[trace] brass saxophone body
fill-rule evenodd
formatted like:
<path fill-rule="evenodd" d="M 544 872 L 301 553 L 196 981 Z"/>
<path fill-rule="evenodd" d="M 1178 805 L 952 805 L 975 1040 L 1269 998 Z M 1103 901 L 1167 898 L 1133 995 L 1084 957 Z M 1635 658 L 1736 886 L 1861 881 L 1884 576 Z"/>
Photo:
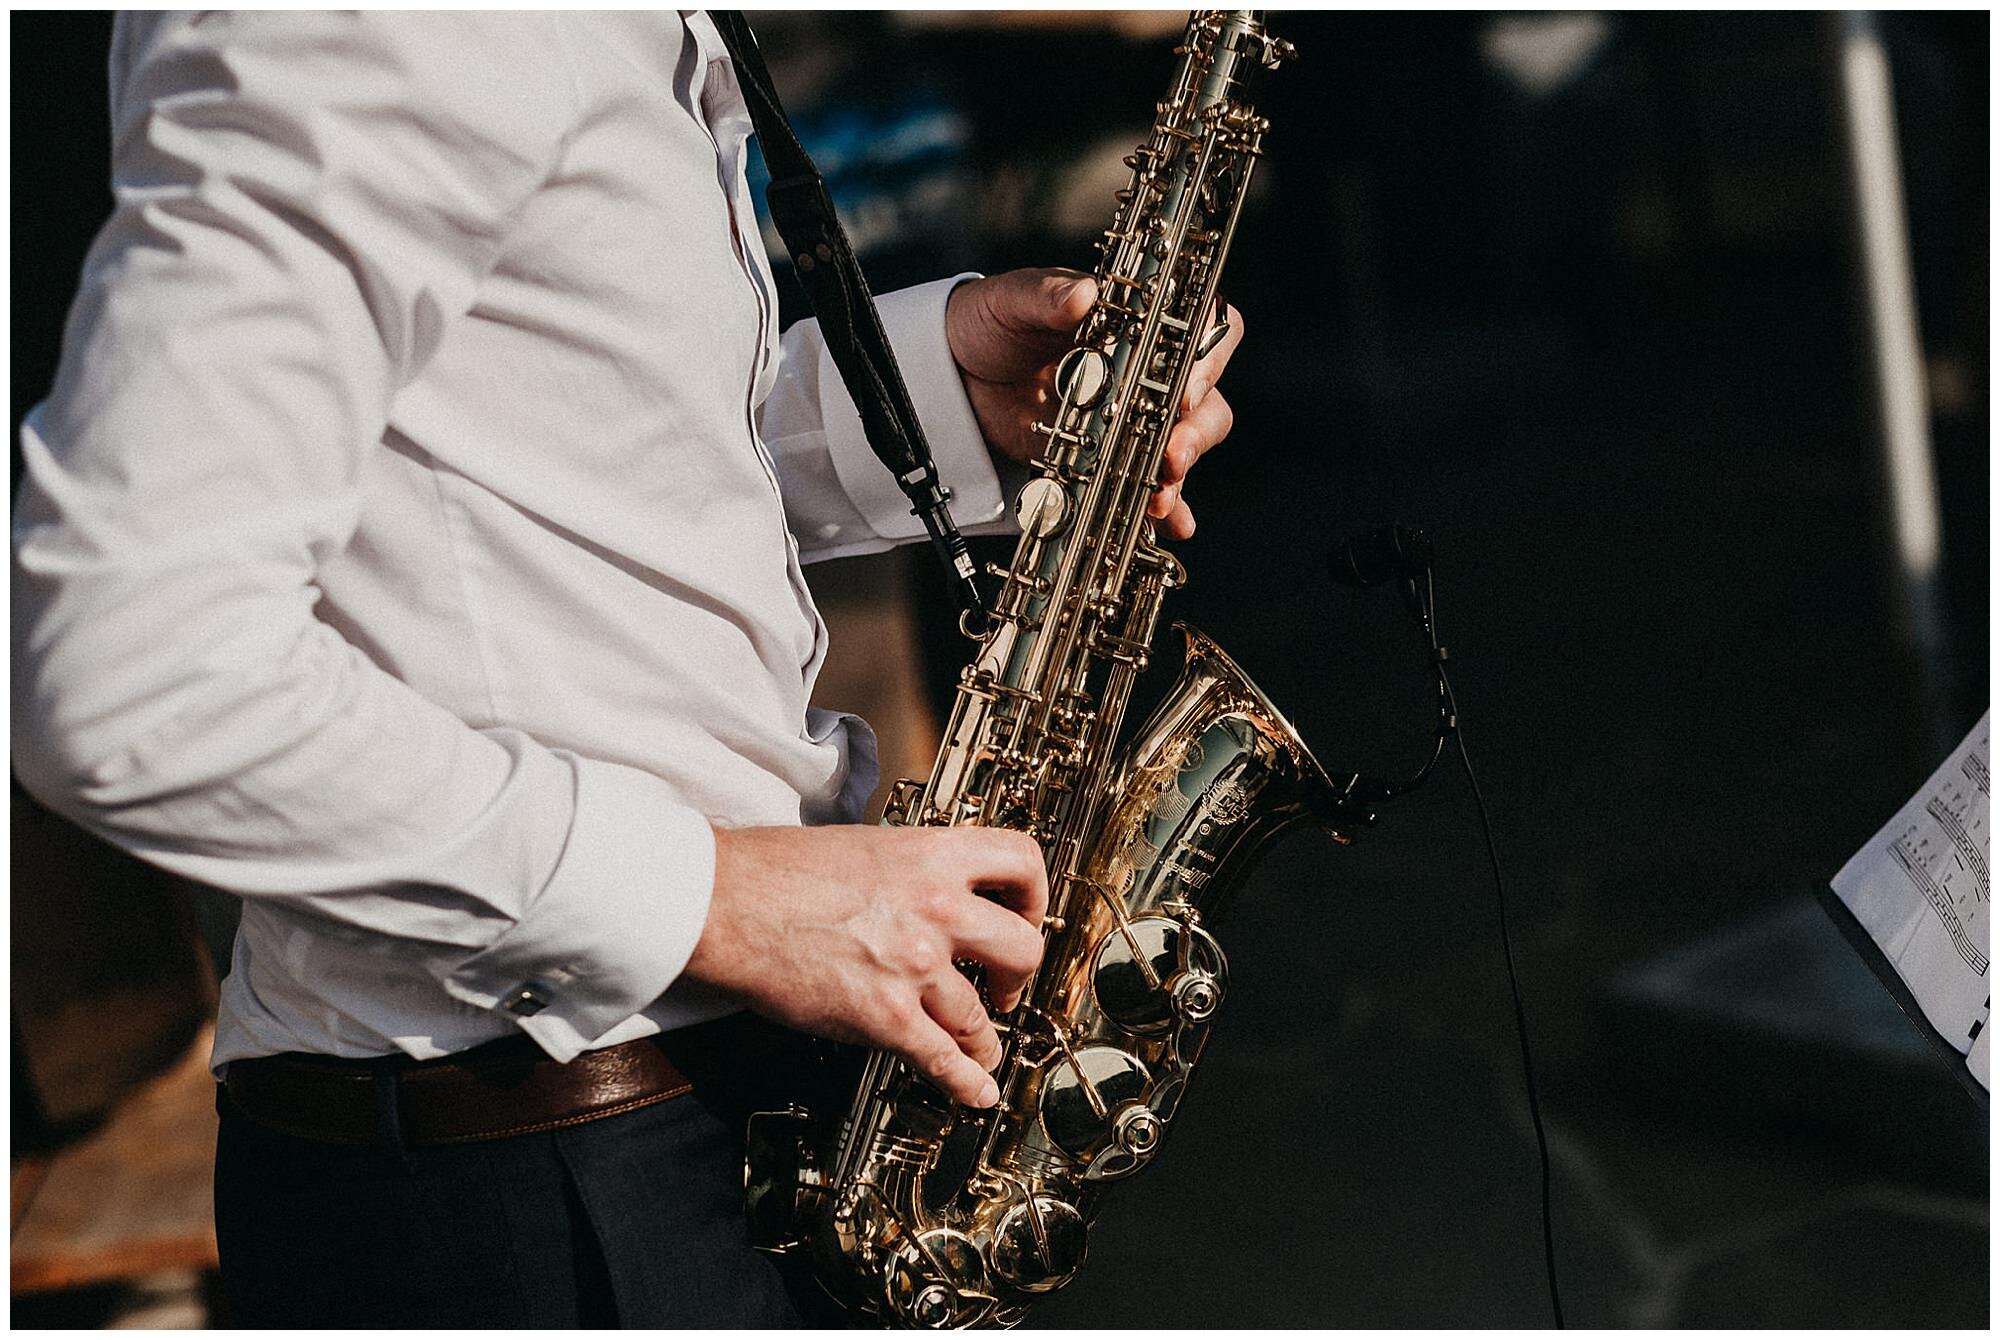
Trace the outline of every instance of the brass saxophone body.
<path fill-rule="evenodd" d="M 810 1250 L 819 1279 L 855 1312 L 890 1325 L 933 1327 L 1008 1324 L 1077 1274 L 1099 1195 L 1157 1155 L 1226 992 L 1226 958 L 1208 927 L 1259 846 L 1291 823 L 1310 816 L 1345 837 L 1341 795 L 1284 717 L 1216 645 L 1190 629 L 1178 681 L 1121 752 L 1117 744 L 1133 685 L 1147 664 L 1164 595 L 1185 579 L 1181 564 L 1157 544 L 1146 512 L 1191 367 L 1223 335 L 1217 286 L 1266 125 L 1240 97 L 1244 75 L 1291 53 L 1252 11 L 1196 11 L 1178 48 L 1179 70 L 1149 140 L 1126 160 L 1133 174 L 1101 247 L 1097 301 L 1059 367 L 1046 456 L 1016 502 L 1022 535 L 959 691 L 931 777 L 895 786 L 886 823 L 1001 826 L 1031 833 L 1047 853 L 1051 895 L 1043 960 L 1018 1007 L 997 1020 L 1004 1046 L 996 1108 L 960 1109 L 893 1054 L 872 1053 L 845 1118 L 831 1126 L 799 1108 L 753 1119 L 747 1176 L 753 1239 L 771 1250 Z"/>

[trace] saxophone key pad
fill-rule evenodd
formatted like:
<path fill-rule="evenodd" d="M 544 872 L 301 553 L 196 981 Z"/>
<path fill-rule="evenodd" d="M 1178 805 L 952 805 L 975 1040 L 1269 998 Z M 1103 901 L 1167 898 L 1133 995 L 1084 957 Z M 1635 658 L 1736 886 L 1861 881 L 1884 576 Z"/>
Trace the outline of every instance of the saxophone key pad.
<path fill-rule="evenodd" d="M 969 1237 L 953 1229 L 937 1228 L 919 1234 L 913 1251 L 907 1246 L 890 1254 L 883 1281 L 884 1299 L 891 1315 L 918 1329 L 943 1329 L 974 1325 L 992 1300 L 986 1289 L 986 1273 L 979 1251 Z"/>
<path fill-rule="evenodd" d="M 1015 506 L 1016 519 L 1022 531 L 1038 539 L 1048 539 L 1059 532 L 1067 518 L 1069 507 L 1067 492 L 1056 479 L 1039 476 L 1025 484 L 1017 496 Z"/>
<path fill-rule="evenodd" d="M 1111 361 L 1102 350 L 1088 346 L 1080 346 L 1071 350 L 1059 363 L 1056 374 L 1056 385 L 1060 394 L 1075 408 L 1088 408 L 1096 404 L 1111 381 Z"/>
<path fill-rule="evenodd" d="M 1096 951 L 1091 982 L 1097 1006 L 1115 1023 L 1133 1033 L 1148 1035 L 1163 1033 L 1177 1023 L 1201 1021 L 1212 1017 L 1222 1000 L 1226 977 L 1226 960 L 1219 946 L 1205 930 L 1164 916 L 1148 916 L 1129 923 L 1130 938 L 1117 928 L 1106 933 Z"/>
<path fill-rule="evenodd" d="M 1053 1291 L 1069 1281 L 1084 1262 L 1087 1228 L 1081 1213 L 1070 1204 L 1047 1195 L 1036 1195 L 1009 1209 L 1001 1218 L 994 1233 L 991 1256 L 993 1271 L 1014 1287 L 1032 1293 Z"/>
<path fill-rule="evenodd" d="M 1105 1150 L 1114 1135 L 1113 1122 L 1126 1105 L 1142 1101 L 1152 1075 L 1141 1061 L 1116 1047 L 1102 1044 L 1082 1047 L 1053 1069 L 1040 1095 L 1040 1122 L 1050 1141 L 1072 1158 L 1084 1161 Z"/>

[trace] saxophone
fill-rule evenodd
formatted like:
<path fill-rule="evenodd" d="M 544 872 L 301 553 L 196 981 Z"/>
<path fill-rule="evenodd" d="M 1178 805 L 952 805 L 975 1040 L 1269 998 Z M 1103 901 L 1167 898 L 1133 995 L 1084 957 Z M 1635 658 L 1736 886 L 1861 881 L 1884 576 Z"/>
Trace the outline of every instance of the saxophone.
<path fill-rule="evenodd" d="M 1043 960 L 1016 1009 L 994 1021 L 1005 1045 L 995 1109 L 960 1109 L 892 1053 L 871 1053 L 844 1121 L 830 1127 L 800 1107 L 752 1118 L 746 1174 L 752 1240 L 769 1251 L 809 1250 L 819 1280 L 854 1313 L 883 1324 L 933 1328 L 1010 1323 L 1077 1274 L 1099 1195 L 1156 1157 L 1226 993 L 1226 959 L 1208 927 L 1256 850 L 1289 824 L 1310 816 L 1345 842 L 1351 807 L 1277 709 L 1211 640 L 1183 626 L 1187 655 L 1174 687 L 1121 753 L 1115 747 L 1134 682 L 1147 665 L 1164 595 L 1185 581 L 1184 567 L 1157 543 L 1146 511 L 1191 366 L 1226 334 L 1217 286 L 1267 123 L 1239 98 L 1245 75 L 1291 54 L 1252 11 L 1196 11 L 1178 48 L 1179 70 L 1148 141 L 1125 161 L 1133 173 L 1100 247 L 1097 301 L 1058 368 L 1046 455 L 1016 501 L 1021 534 L 973 660 L 964 673 L 931 777 L 893 787 L 885 823 L 1002 826 L 1034 835 L 1047 855 L 1051 894 Z"/>

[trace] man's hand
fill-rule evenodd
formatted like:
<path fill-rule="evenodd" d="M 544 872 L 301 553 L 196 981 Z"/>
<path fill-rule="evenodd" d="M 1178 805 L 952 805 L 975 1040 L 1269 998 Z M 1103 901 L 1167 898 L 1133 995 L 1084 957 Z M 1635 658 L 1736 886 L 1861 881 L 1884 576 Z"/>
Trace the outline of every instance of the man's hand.
<path fill-rule="evenodd" d="M 1001 1012 L 1013 1008 L 1041 956 L 1047 889 L 1042 852 L 1023 834 L 995 829 L 839 827 L 716 829 L 716 873 L 709 916 L 686 973 L 739 997 L 759 1012 L 805 1032 L 893 1051 L 908 1060 L 952 1098 L 971 1106 L 991 1106 L 999 1096 L 990 1072 L 1001 1060 L 1000 1041 L 978 993 L 952 962 L 963 957 L 985 965 L 988 993 Z"/>
<path fill-rule="evenodd" d="M 961 284 L 949 296 L 946 315 L 947 337 L 980 427 L 992 449 L 1024 464 L 1038 455 L 1046 442 L 1029 427 L 1044 415 L 1052 397 L 1055 365 L 1069 348 L 1097 293 L 1094 279 L 1078 271 L 1029 268 Z M 1187 539 L 1194 533 L 1195 520 L 1181 496 L 1184 481 L 1195 460 L 1225 438 L 1233 423 L 1232 411 L 1215 386 L 1242 337 L 1242 316 L 1231 306 L 1226 313 L 1230 333 L 1192 369 L 1181 407 L 1181 417 L 1168 442 L 1161 483 L 1148 510 L 1172 538 Z"/>

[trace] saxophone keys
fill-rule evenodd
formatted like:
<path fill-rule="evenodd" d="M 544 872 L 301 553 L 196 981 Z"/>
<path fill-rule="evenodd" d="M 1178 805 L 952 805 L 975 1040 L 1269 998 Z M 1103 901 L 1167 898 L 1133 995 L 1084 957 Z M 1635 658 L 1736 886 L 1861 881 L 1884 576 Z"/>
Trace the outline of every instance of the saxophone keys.
<path fill-rule="evenodd" d="M 1002 1216 L 994 1234 L 991 1256 L 994 1271 L 1014 1287 L 1028 1293 L 1047 1293 L 1070 1281 L 1084 1261 L 1087 1227 L 1083 1217 L 1072 1205 L 1051 1196 L 1038 1194 L 1023 1199 Z"/>
<path fill-rule="evenodd" d="M 1100 349 L 1086 345 L 1072 349 L 1059 363 L 1055 379 L 1057 390 L 1075 408 L 1088 408 L 1096 404 L 1111 380 L 1111 365 L 1108 356 Z"/>
<path fill-rule="evenodd" d="M 914 778 L 902 778 L 893 784 L 885 803 L 883 822 L 890 825 L 907 826 L 912 822 L 922 797 L 924 783 Z"/>
<path fill-rule="evenodd" d="M 1095 1044 L 1068 1051 L 1066 1059 L 1055 1068 L 1041 1092 L 1039 1114 L 1042 1128 L 1056 1148 L 1075 1160 L 1094 1161 L 1107 1151 L 1120 1155 L 1098 1170 L 1097 1177 L 1114 1177 L 1135 1170 L 1144 1159 L 1122 1136 L 1131 1136 L 1149 1154 L 1157 1138 L 1149 1145 L 1146 1124 L 1130 1113 L 1145 1109 L 1143 1098 L 1153 1076 L 1138 1058 L 1114 1046 Z M 1156 1116 L 1152 1136 L 1158 1135 Z"/>
<path fill-rule="evenodd" d="M 1119 1110 L 1112 1124 L 1112 1144 L 1114 1148 L 1140 1162 L 1150 1157 L 1164 1135 L 1164 1124 L 1153 1110 L 1143 1102 L 1135 1100 L 1127 1103 Z"/>
<path fill-rule="evenodd" d="M 1017 496 L 1015 506 L 1016 518 L 1022 532 L 1038 539 L 1048 539 L 1059 532 L 1068 518 L 1069 502 L 1067 491 L 1054 478 L 1040 477 L 1027 482 Z"/>
<path fill-rule="evenodd" d="M 889 1256 L 883 1282 L 883 1298 L 893 1316 L 912 1327 L 926 1330 L 974 1326 L 995 1300 L 988 1290 L 985 1269 L 977 1246 L 962 1233 L 943 1227 L 905 1236 L 903 1245 Z"/>
<path fill-rule="evenodd" d="M 1221 1004 L 1223 992 L 1219 981 L 1210 974 L 1196 970 L 1178 975 L 1167 984 L 1174 1011 L 1181 1020 L 1188 1023 L 1202 1023 L 1212 1017 Z"/>
<path fill-rule="evenodd" d="M 1096 1006 L 1119 1027 L 1141 1036 L 1164 1034 L 1178 1024 L 1207 1022 L 1218 1011 L 1224 996 L 1228 966 L 1218 943 L 1192 919 L 1177 921 L 1165 916 L 1148 916 L 1131 921 L 1126 927 L 1103 936 L 1092 965 L 1091 987 Z"/>

